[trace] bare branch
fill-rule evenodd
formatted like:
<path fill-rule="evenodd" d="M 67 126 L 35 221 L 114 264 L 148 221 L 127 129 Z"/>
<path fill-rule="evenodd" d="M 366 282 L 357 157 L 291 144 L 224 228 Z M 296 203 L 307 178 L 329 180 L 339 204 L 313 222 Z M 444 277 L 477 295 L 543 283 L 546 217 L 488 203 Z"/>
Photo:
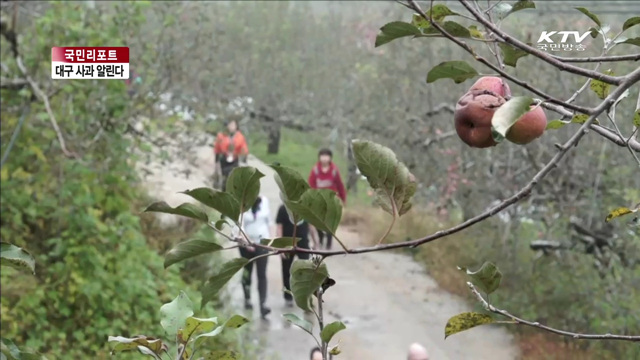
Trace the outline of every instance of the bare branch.
<path fill-rule="evenodd" d="M 492 22 L 485 19 L 483 15 L 475 9 L 473 7 L 467 0 L 459 0 L 462 5 L 482 24 L 492 31 L 505 42 L 510 44 L 528 53 L 537 57 L 563 71 L 602 81 L 609 84 L 616 85 L 620 85 L 624 79 L 624 77 L 607 75 L 568 64 L 557 59 L 544 52 L 530 46 L 510 36 L 495 26 Z M 414 1 L 410 1 L 410 3 L 414 3 Z"/>
<path fill-rule="evenodd" d="M 435 136 L 437 137 L 429 138 L 425 139 L 422 143 L 423 148 L 427 148 L 433 144 L 437 143 L 438 142 L 449 138 L 452 137 L 458 133 L 454 130 L 451 131 L 442 133 L 442 134 Z"/>
<path fill-rule="evenodd" d="M 17 90 L 21 89 L 29 84 L 27 81 L 23 79 L 16 79 L 0 78 L 0 88 L 4 89 Z"/>
<path fill-rule="evenodd" d="M 0 168 L 2 168 L 7 160 L 9 155 L 18 136 L 20 132 L 22 126 L 27 116 L 30 111 L 30 102 L 28 102 L 23 109 L 22 113 L 20 117 L 17 125 L 13 132 L 8 145 L 4 152 L 4 153 L 0 162 Z"/>
<path fill-rule="evenodd" d="M 34 92 L 34 93 L 40 100 L 44 102 L 45 108 L 50 120 L 52 126 L 56 134 L 62 151 L 64 155 L 70 158 L 78 158 L 79 156 L 75 153 L 67 149 L 65 140 L 59 127 L 54 114 L 51 107 L 48 96 L 41 90 L 36 82 L 29 76 L 20 56 L 18 55 L 16 58 L 16 62 L 20 70 Z"/>
<path fill-rule="evenodd" d="M 11 44 L 11 48 L 15 58 L 18 67 L 27 82 L 32 89 L 36 97 L 43 101 L 52 126 L 56 134 L 61 147 L 61 149 L 64 155 L 70 158 L 78 158 L 78 155 L 68 150 L 63 136 L 51 108 L 48 96 L 42 91 L 38 85 L 28 73 L 22 61 L 22 59 L 18 50 L 18 43 L 17 36 L 12 28 L 11 30 L 4 19 L 0 19 L 0 32 L 7 40 Z M 13 25 L 15 27 L 15 20 Z"/>
<path fill-rule="evenodd" d="M 640 53 L 636 54 L 615 56 L 588 57 L 575 58 L 567 57 L 563 57 L 551 55 L 551 57 L 557 60 L 567 63 L 580 63 L 603 62 L 607 62 L 630 61 L 640 61 Z"/>
<path fill-rule="evenodd" d="M 549 332 L 578 339 L 603 340 L 619 340 L 636 342 L 640 341 L 640 336 L 605 334 L 583 334 L 557 329 L 535 322 L 528 321 L 515 316 L 505 310 L 499 309 L 488 303 L 471 282 L 467 282 L 467 284 L 473 294 L 483 306 L 487 310 L 491 312 L 508 318 L 517 324 L 520 324 L 540 329 Z"/>

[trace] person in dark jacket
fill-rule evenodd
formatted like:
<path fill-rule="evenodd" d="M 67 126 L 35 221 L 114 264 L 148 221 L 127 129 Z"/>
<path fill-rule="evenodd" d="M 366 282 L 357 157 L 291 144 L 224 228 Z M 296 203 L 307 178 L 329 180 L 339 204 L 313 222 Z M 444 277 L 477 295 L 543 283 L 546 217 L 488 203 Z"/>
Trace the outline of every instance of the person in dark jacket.
<path fill-rule="evenodd" d="M 310 248 L 309 239 L 310 232 L 309 229 L 309 224 L 303 220 L 294 226 L 291 220 L 284 204 L 279 207 L 275 221 L 277 226 L 276 231 L 276 237 L 293 237 L 300 238 L 300 240 L 297 244 L 298 247 L 306 249 L 315 248 L 315 237 L 313 240 L 314 246 Z M 281 254 L 282 262 L 282 275 L 284 288 L 288 291 L 284 291 L 284 296 L 286 307 L 293 307 L 293 299 L 289 291 L 291 291 L 290 284 L 290 269 L 294 260 L 294 256 L 296 256 L 300 259 L 310 259 L 309 253 L 299 252 L 294 255 L 288 254 Z"/>

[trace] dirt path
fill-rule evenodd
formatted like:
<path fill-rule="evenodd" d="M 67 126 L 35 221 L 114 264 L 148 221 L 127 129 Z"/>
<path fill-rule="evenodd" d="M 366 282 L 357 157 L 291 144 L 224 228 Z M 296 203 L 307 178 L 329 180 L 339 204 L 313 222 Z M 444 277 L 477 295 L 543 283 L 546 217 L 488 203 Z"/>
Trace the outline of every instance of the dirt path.
<path fill-rule="evenodd" d="M 327 292 L 325 297 L 326 321 L 342 320 L 348 328 L 335 336 L 334 341 L 341 340 L 342 354 L 335 358 L 346 360 L 382 360 L 405 359 L 408 346 L 413 342 L 419 342 L 426 346 L 433 360 L 490 360 L 509 360 L 518 358 L 518 351 L 511 341 L 511 336 L 501 329 L 493 327 L 482 327 L 444 339 L 444 327 L 449 317 L 470 309 L 461 299 L 439 289 L 436 283 L 409 256 L 389 253 L 372 253 L 354 256 L 329 258 L 327 262 L 330 274 L 338 283 Z M 291 311 L 302 316 L 302 310 L 285 308 L 282 293 L 282 282 L 280 258 L 270 256 L 268 266 L 269 295 L 267 304 L 273 309 L 268 321 L 259 320 L 258 313 L 245 315 L 254 319 L 252 323 L 260 349 L 264 349 L 258 360 L 274 359 L 289 360 L 306 359 L 315 342 L 308 334 L 284 321 L 281 315 Z M 189 179 L 181 179 L 169 172 L 153 175 L 149 180 L 153 192 L 173 206 L 191 199 L 174 192 L 201 186 L 208 186 L 212 159 L 211 149 L 202 148 L 197 151 L 196 165 Z M 251 157 L 248 164 L 255 167 L 266 175 L 262 180 L 262 194 L 268 197 L 274 216 L 280 203 L 278 189 L 273 177 L 273 171 L 257 159 Z M 235 304 L 242 305 L 242 294 L 238 274 L 228 286 Z M 358 244 L 360 235 L 347 228 L 339 230 L 339 237 L 350 246 Z M 257 305 L 257 290 L 253 299 Z M 169 193 L 175 197 L 167 200 Z"/>

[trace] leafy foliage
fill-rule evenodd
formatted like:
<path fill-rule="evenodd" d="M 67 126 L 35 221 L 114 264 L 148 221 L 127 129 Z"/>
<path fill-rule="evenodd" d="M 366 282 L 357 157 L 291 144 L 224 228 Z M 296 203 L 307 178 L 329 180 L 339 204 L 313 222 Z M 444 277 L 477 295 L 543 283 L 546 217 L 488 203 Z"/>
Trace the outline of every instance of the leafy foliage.
<path fill-rule="evenodd" d="M 31 254 L 25 250 L 21 248 L 14 245 L 8 243 L 2 242 L 0 245 L 0 253 L 1 265 L 5 266 L 9 266 L 20 269 L 25 268 L 29 270 L 35 275 L 35 260 Z"/>
<path fill-rule="evenodd" d="M 466 312 L 457 315 L 449 319 L 445 327 L 445 338 L 457 333 L 467 330 L 480 325 L 489 324 L 493 323 L 494 321 L 490 315 L 472 312 Z"/>
<path fill-rule="evenodd" d="M 421 35 L 420 29 L 413 25 L 405 22 L 397 21 L 385 25 L 380 29 L 381 33 L 377 36 L 375 44 L 376 47 L 383 45 L 401 37 Z"/>
<path fill-rule="evenodd" d="M 218 318 L 205 319 L 193 317 L 194 312 L 192 303 L 186 293 L 182 291 L 173 301 L 163 305 L 160 309 L 162 316 L 161 324 L 169 337 L 176 339 L 175 350 L 172 359 L 179 360 L 191 359 L 193 354 L 198 350 L 202 351 L 201 347 L 203 339 L 217 336 L 226 328 L 236 329 L 247 323 L 249 320 L 239 315 L 233 315 L 223 324 L 218 326 Z M 137 351 L 145 355 L 149 355 L 160 360 L 164 354 L 169 354 L 169 346 L 158 338 L 148 337 L 141 334 L 132 338 L 128 338 L 120 336 L 108 336 L 108 342 L 117 342 L 110 353 L 114 354 L 133 351 Z M 206 359 L 237 359 L 237 352 L 226 350 L 204 350 L 208 351 L 202 356 Z M 197 332 L 203 333 L 194 337 L 193 335 Z"/>
<path fill-rule="evenodd" d="M 312 260 L 295 260 L 292 265 L 291 270 L 291 291 L 293 295 L 295 303 L 302 309 L 307 311 L 311 311 L 311 297 L 321 286 L 329 276 L 329 275 L 326 263 L 317 264 Z"/>
<path fill-rule="evenodd" d="M 468 79 L 472 78 L 479 75 L 477 71 L 467 63 L 464 61 L 447 61 L 439 64 L 432 68 L 427 75 L 426 83 L 431 83 L 440 79 L 450 78 L 457 84 L 461 83 Z"/>
<path fill-rule="evenodd" d="M 61 153 L 56 133 L 51 127 L 48 115 L 41 101 L 31 102 L 31 114 L 22 126 L 19 137 L 2 168 L 2 187 L 0 207 L 1 237 L 29 250 L 38 265 L 35 276 L 2 269 L 2 308 L 1 321 L 3 337 L 56 358 L 99 358 L 108 334 L 151 327 L 159 321 L 156 303 L 159 297 L 165 299 L 170 288 L 187 288 L 176 271 L 163 271 L 159 255 L 148 246 L 136 214 L 141 195 L 130 149 L 134 143 L 122 133 L 134 106 L 123 81 L 76 81 L 51 84 L 51 44 L 86 46 L 124 46 L 130 32 L 138 33 L 145 18 L 142 13 L 146 4 L 133 2 L 117 11 L 78 11 L 76 2 L 42 3 L 39 17 L 21 17 L 19 51 L 29 75 L 45 89 L 55 89 L 55 95 L 50 96 L 50 104 L 70 148 L 81 155 L 81 160 L 69 159 Z M 22 92 L 2 88 L 2 144 L 17 125 L 18 114 L 32 90 L 24 88 Z M 2 62 L 12 74 L 21 74 L 8 44 L 3 37 Z M 140 56 L 140 67 L 149 59 Z"/>
<path fill-rule="evenodd" d="M 367 179 L 371 187 L 377 194 L 377 200 L 383 209 L 394 217 L 403 215 L 411 209 L 412 205 L 411 200 L 416 190 L 416 180 L 404 164 L 397 160 L 396 156 L 391 149 L 368 141 L 361 141 L 355 140 L 352 145 L 354 152 L 356 163 L 361 172 Z"/>
<path fill-rule="evenodd" d="M 469 277 L 472 283 L 477 286 L 483 291 L 488 294 L 490 294 L 497 290 L 500 285 L 502 278 L 502 274 L 498 268 L 494 264 L 490 262 L 485 262 L 479 269 L 475 271 L 471 271 L 463 267 L 459 267 L 459 269 L 465 272 Z"/>

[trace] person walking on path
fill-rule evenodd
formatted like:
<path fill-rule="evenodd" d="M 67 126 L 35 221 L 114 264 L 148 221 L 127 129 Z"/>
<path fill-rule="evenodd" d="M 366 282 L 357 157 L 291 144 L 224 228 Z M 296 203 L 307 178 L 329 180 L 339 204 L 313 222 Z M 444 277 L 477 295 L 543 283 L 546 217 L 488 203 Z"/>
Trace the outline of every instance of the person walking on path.
<path fill-rule="evenodd" d="M 332 160 L 332 153 L 330 149 L 324 148 L 318 152 L 318 161 L 311 170 L 308 180 L 310 187 L 316 189 L 329 189 L 334 190 L 345 205 L 346 203 L 346 190 L 338 168 Z M 332 235 L 321 231 L 317 231 L 321 247 L 326 239 L 326 249 L 330 249 L 332 244 Z"/>
<path fill-rule="evenodd" d="M 225 192 L 226 184 L 226 179 L 234 168 L 238 167 L 240 162 L 246 163 L 249 152 L 248 146 L 245 138 L 238 128 L 236 120 L 232 120 L 227 123 L 227 132 L 219 132 L 214 143 L 214 151 L 216 163 L 216 171 L 220 171 L 222 178 L 221 190 Z"/>
<path fill-rule="evenodd" d="M 241 256 L 249 260 L 251 261 L 243 269 L 242 278 L 242 286 L 244 294 L 245 304 L 245 309 L 249 310 L 253 308 L 251 300 L 252 271 L 255 262 L 257 273 L 258 287 L 260 310 L 263 319 L 272 311 L 266 306 L 267 290 L 267 265 L 268 257 L 260 255 L 267 254 L 266 250 L 252 246 L 253 243 L 259 243 L 263 239 L 271 237 L 271 228 L 270 211 L 268 199 L 261 195 L 256 200 L 251 209 L 250 209 L 243 214 L 241 226 L 244 233 L 248 238 L 249 246 L 239 248 Z M 239 228 L 235 227 L 232 232 L 233 238 L 243 238 Z M 252 262 L 251 260 L 260 257 Z"/>
<path fill-rule="evenodd" d="M 294 226 L 291 220 L 284 204 L 279 207 L 276 217 L 276 237 L 295 237 L 301 240 L 297 243 L 297 247 L 307 249 L 311 249 L 309 242 L 309 237 L 310 233 L 309 228 L 309 224 L 303 220 Z M 290 292 L 290 270 L 295 256 L 301 259 L 305 260 L 310 258 L 310 253 L 296 252 L 295 255 L 286 254 L 281 254 L 282 266 L 282 272 L 283 284 L 285 289 L 284 294 L 285 303 L 287 307 L 293 307 L 293 298 Z M 313 239 L 313 248 L 315 248 L 316 240 L 312 231 L 311 235 Z"/>

